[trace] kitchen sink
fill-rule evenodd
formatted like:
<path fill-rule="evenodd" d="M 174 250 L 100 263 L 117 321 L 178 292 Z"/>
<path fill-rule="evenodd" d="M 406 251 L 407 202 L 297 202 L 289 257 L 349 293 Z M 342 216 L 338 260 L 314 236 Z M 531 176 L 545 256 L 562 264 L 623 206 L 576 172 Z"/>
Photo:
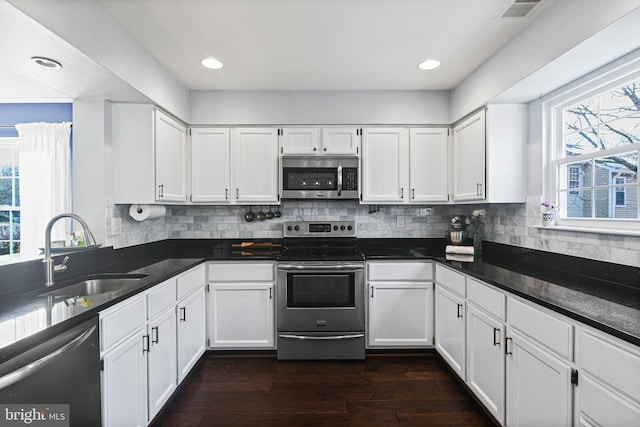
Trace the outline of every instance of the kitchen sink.
<path fill-rule="evenodd" d="M 88 277 L 83 280 L 64 287 L 40 294 L 40 296 L 88 296 L 102 294 L 119 290 L 138 281 L 148 275 L 144 274 L 105 274 L 103 275 L 93 275 Z"/>

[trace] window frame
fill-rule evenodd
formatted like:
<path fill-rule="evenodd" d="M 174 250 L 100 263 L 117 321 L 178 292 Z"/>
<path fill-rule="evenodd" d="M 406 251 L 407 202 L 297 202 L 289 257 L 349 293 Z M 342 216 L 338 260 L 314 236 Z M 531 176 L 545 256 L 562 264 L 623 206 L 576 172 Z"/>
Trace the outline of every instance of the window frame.
<path fill-rule="evenodd" d="M 569 189 L 568 172 L 562 172 L 561 166 L 587 161 L 595 162 L 596 158 L 638 150 L 640 153 L 640 142 L 586 154 L 580 154 L 566 158 L 564 151 L 564 136 L 565 126 L 563 112 L 566 108 L 594 97 L 619 88 L 640 78 L 640 58 L 636 58 L 622 65 L 618 65 L 596 75 L 586 77 L 543 103 L 543 114 L 545 127 L 546 147 L 544 166 L 546 182 L 545 189 L 545 199 L 559 206 L 562 214 L 556 222 L 556 227 L 571 229 L 577 231 L 611 233 L 619 234 L 621 230 L 640 229 L 640 212 L 637 218 L 588 218 L 566 217 L 566 207 L 562 207 L 559 199 L 560 189 L 559 183 L 565 180 L 567 196 L 578 191 Z M 597 190 L 605 190 L 608 186 L 596 186 L 582 182 L 578 181 L 579 189 L 590 190 L 594 195 Z M 615 195 L 619 186 L 613 181 L 609 187 L 613 193 L 614 199 L 612 204 L 616 207 Z M 624 184 L 624 189 L 631 187 L 637 188 L 636 192 L 640 195 L 640 180 L 634 184 Z M 596 209 L 592 206 L 592 216 Z"/>

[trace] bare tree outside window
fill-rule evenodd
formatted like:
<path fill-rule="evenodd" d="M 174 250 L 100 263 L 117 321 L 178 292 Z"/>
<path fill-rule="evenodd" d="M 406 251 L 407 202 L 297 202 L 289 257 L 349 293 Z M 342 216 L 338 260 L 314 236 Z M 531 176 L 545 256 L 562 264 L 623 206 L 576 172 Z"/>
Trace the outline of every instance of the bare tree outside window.
<path fill-rule="evenodd" d="M 640 79 L 617 88 L 583 100 L 563 110 L 563 119 L 564 125 L 562 158 L 556 162 L 558 177 L 557 183 L 558 201 L 567 218 L 639 219 L 638 195 L 638 156 L 640 137 Z"/>

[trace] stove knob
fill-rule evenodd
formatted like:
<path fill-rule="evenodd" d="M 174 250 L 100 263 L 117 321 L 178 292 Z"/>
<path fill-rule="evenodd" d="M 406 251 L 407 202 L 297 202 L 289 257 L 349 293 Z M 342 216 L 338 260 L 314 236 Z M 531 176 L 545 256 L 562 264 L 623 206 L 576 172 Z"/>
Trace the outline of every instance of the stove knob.
<path fill-rule="evenodd" d="M 344 231 L 345 230 L 345 226 L 343 225 L 340 227 L 341 231 Z"/>
<path fill-rule="evenodd" d="M 354 228 L 350 225 L 346 228 L 350 231 L 354 230 L 352 229 Z"/>
<path fill-rule="evenodd" d="M 334 231 L 336 231 L 340 228 L 336 225 L 334 225 L 333 228 Z"/>
<path fill-rule="evenodd" d="M 295 231 L 299 231 L 300 229 L 300 227 L 296 225 L 295 227 Z"/>
<path fill-rule="evenodd" d="M 288 231 L 292 231 L 292 227 L 290 224 L 287 228 Z"/>

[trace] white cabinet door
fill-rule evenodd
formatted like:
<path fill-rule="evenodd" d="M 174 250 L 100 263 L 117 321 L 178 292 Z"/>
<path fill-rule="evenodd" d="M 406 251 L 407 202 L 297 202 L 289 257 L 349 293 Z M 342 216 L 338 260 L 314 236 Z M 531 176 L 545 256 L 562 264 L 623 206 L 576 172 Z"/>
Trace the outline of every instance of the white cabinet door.
<path fill-rule="evenodd" d="M 147 373 L 146 338 L 145 331 L 141 329 L 119 345 L 103 355 L 102 388 L 102 413 L 103 425 L 108 427 L 133 426 L 147 426 Z"/>
<path fill-rule="evenodd" d="M 275 339 L 274 298 L 274 288 L 273 283 L 257 283 L 236 282 L 232 283 L 211 283 L 209 287 L 209 303 L 208 308 L 209 326 L 208 331 L 210 348 L 273 348 Z"/>
<path fill-rule="evenodd" d="M 505 342 L 507 356 L 506 361 L 507 368 L 506 373 L 506 410 L 507 426 L 572 426 L 572 414 L 573 392 L 571 381 L 571 367 L 562 361 L 511 330 Z"/>
<path fill-rule="evenodd" d="M 220 204 L 229 203 L 231 195 L 230 176 L 230 132 L 228 128 L 193 128 L 191 132 L 191 201 L 195 203 L 204 202 Z"/>
<path fill-rule="evenodd" d="M 436 349 L 458 375 L 465 380 L 465 336 L 466 332 L 465 321 L 465 301 L 437 284 L 435 290 L 435 345 Z"/>
<path fill-rule="evenodd" d="M 369 315 L 368 342 L 369 346 L 414 347 L 424 347 L 433 345 L 433 326 L 432 322 L 433 292 L 433 283 L 379 282 L 371 282 L 369 286 Z"/>
<path fill-rule="evenodd" d="M 411 128 L 410 132 L 409 145 L 409 183 L 410 189 L 409 202 L 416 203 L 448 202 L 448 128 Z"/>
<path fill-rule="evenodd" d="M 232 149 L 233 166 L 232 170 L 234 187 L 234 196 L 236 203 L 275 204 L 279 203 L 278 191 L 279 175 L 278 133 L 276 128 L 237 128 L 235 132 L 235 139 Z"/>
<path fill-rule="evenodd" d="M 487 315 L 471 304 L 468 304 L 467 317 L 467 384 L 484 405 L 500 424 L 504 424 L 505 374 L 505 359 L 502 340 L 504 336 L 504 324 Z"/>
<path fill-rule="evenodd" d="M 362 134 L 362 202 L 371 203 L 402 203 L 408 195 L 407 170 L 408 146 L 408 130 L 403 128 L 364 128 Z"/>
<path fill-rule="evenodd" d="M 485 128 L 485 113 L 483 109 L 453 128 L 453 201 L 481 200 L 485 198 L 485 167 L 486 163 L 485 154 L 486 133 Z"/>
<path fill-rule="evenodd" d="M 318 153 L 319 149 L 319 132 L 318 128 L 300 127 L 302 128 L 283 128 L 281 132 L 281 154 L 286 155 L 314 155 Z"/>
<path fill-rule="evenodd" d="M 581 375 L 577 390 L 578 424 L 581 426 L 602 426 L 635 427 L 640 425 L 640 406 L 631 402 L 609 388 L 596 379 L 588 375 Z M 639 381 L 636 376 L 635 381 Z"/>
<path fill-rule="evenodd" d="M 181 124 L 159 110 L 155 110 L 155 166 L 156 200 L 160 202 L 187 202 L 186 178 L 187 174 L 187 153 L 186 128 Z"/>
<path fill-rule="evenodd" d="M 206 299 L 204 287 L 202 287 L 186 298 L 177 304 L 177 310 L 178 321 L 177 328 L 177 342 L 178 384 L 182 381 L 197 362 L 206 349 Z"/>
<path fill-rule="evenodd" d="M 322 128 L 322 141 L 321 145 L 323 154 L 348 155 L 355 155 L 359 154 L 360 138 L 359 133 L 357 128 L 350 128 L 333 127 L 329 128 Z"/>
<path fill-rule="evenodd" d="M 176 317 L 174 307 L 170 309 L 149 322 L 148 327 L 149 344 L 148 359 L 148 421 L 151 421 L 176 389 L 177 383 L 176 340 Z"/>

